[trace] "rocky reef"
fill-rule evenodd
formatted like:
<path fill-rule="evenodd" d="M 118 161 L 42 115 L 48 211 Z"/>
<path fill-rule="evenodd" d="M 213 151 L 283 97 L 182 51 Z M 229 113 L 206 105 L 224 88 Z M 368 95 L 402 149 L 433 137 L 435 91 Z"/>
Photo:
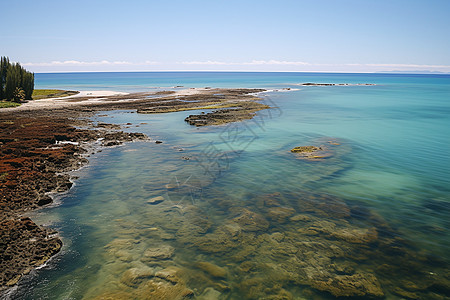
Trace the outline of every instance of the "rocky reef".
<path fill-rule="evenodd" d="M 122 297 L 157 299 L 298 299 L 299 295 L 307 299 L 362 299 L 406 298 L 411 299 L 445 299 L 450 282 L 450 272 L 446 263 L 418 250 L 406 240 L 379 215 L 355 204 L 349 205 L 342 199 L 326 194 L 305 191 L 301 192 L 284 191 L 257 195 L 243 203 L 224 197 L 212 207 L 207 204 L 192 205 L 188 203 L 169 205 L 167 200 L 151 206 L 142 221 L 129 222 L 117 220 L 120 236 L 105 247 L 105 259 L 111 263 L 104 266 L 103 274 L 112 274 L 108 281 L 113 283 L 89 291 L 88 296 L 97 299 L 113 299 Z M 137 233 L 133 238 L 126 238 L 130 231 Z M 141 228 L 149 228 L 145 234 Z"/>
<path fill-rule="evenodd" d="M 413 289 L 416 298 L 430 298 L 441 299 L 434 286 L 448 286 L 450 273 L 445 265 L 435 267 L 432 273 L 441 275 L 433 277 L 425 266 L 430 264 L 432 258 L 417 252 L 404 240 L 380 217 L 367 212 L 367 222 L 361 223 L 354 216 L 359 207 L 350 207 L 343 201 L 332 196 L 311 193 L 297 194 L 287 194 L 276 193 L 259 196 L 253 201 L 256 205 L 239 208 L 232 208 L 237 214 L 211 232 L 190 241 L 189 245 L 214 257 L 227 265 L 231 273 L 243 279 L 239 282 L 231 283 L 230 289 L 247 299 L 294 299 L 293 292 L 297 289 L 301 289 L 305 295 L 321 295 L 325 298 L 338 297 L 352 297 L 383 298 L 388 295 L 405 295 Z M 393 277 L 388 274 L 395 274 L 402 280 L 396 284 Z"/>
<path fill-rule="evenodd" d="M 206 89 L 197 94 L 180 96 L 170 96 L 159 99 L 159 102 L 150 103 L 145 106 L 138 109 L 137 113 L 164 113 L 181 111 L 215 109 L 212 112 L 190 115 L 184 120 L 191 125 L 199 126 L 214 125 L 219 125 L 253 118 L 257 111 L 269 108 L 268 106 L 255 101 L 262 100 L 254 95 L 265 90 L 260 89 Z"/>
<path fill-rule="evenodd" d="M 0 291 L 9 286 L 16 284 L 22 275 L 27 274 L 34 268 L 44 263 L 60 250 L 62 243 L 55 232 L 49 229 L 38 226 L 30 219 L 22 215 L 27 211 L 52 203 L 50 194 L 66 191 L 72 186 L 69 175 L 63 173 L 78 168 L 87 161 L 84 155 L 88 150 L 82 146 L 101 139 L 102 146 L 111 146 L 138 139 L 146 139 L 145 135 L 137 133 L 128 133 L 110 129 L 95 130 L 77 129 L 73 125 L 81 125 L 62 113 L 59 118 L 56 111 L 55 116 L 50 117 L 36 113 L 31 116 L 6 113 L 0 114 L 0 230 Z M 70 117 L 78 114 L 70 113 Z"/>
<path fill-rule="evenodd" d="M 30 219 L 26 217 L 11 219 L 3 219 L 0 223 L 0 270 L 0 279 L 1 287 L 15 285 L 19 280 L 23 274 L 28 274 L 32 269 L 41 265 L 60 250 L 62 243 L 60 239 L 56 236 L 56 232 L 49 229 L 39 227 Z"/>
<path fill-rule="evenodd" d="M 104 279 L 85 293 L 85 299 L 149 298 L 157 299 L 364 299 L 445 299 L 450 282 L 450 273 L 447 263 L 414 246 L 384 219 L 361 204 L 301 186 L 278 190 L 271 193 L 253 191 L 247 199 L 232 198 L 227 190 L 213 189 L 204 191 L 215 195 L 197 203 L 175 199 L 168 194 L 155 193 L 156 200 L 145 198 L 142 216 L 112 220 L 116 238 L 104 247 L 104 262 L 98 272 Z M 332 172 L 343 171 L 338 160 L 346 160 L 350 148 L 344 140 L 324 138 L 315 140 L 313 144 L 334 148 L 332 157 L 319 163 L 312 163 L 300 160 L 295 162 L 302 165 L 313 165 L 316 172 L 324 173 L 314 180 L 324 180 Z M 167 192 L 172 191 L 174 187 L 166 186 Z M 332 171 L 330 161 L 337 165 Z"/>
<path fill-rule="evenodd" d="M 269 106 L 265 105 L 255 102 L 247 101 L 233 104 L 234 108 L 216 110 L 212 112 L 206 113 L 202 113 L 194 115 L 190 115 L 184 120 L 191 125 L 199 126 L 214 125 L 219 125 L 234 122 L 243 121 L 241 120 L 251 119 L 255 116 L 257 111 L 269 108 Z"/>
<path fill-rule="evenodd" d="M 342 144 L 335 139 L 331 139 L 327 141 L 323 141 L 323 138 L 317 142 L 323 143 L 319 146 L 298 146 L 291 149 L 290 152 L 295 154 L 297 158 L 301 159 L 312 160 L 320 160 L 327 159 L 336 155 L 336 147 Z"/>

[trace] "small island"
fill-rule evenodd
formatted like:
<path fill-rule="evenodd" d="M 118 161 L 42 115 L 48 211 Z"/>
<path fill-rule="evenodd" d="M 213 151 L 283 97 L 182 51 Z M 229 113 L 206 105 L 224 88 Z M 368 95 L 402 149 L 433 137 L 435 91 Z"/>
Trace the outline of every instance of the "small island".
<path fill-rule="evenodd" d="M 365 83 L 359 83 L 355 84 L 345 83 L 301 83 L 297 85 L 304 86 L 373 86 L 377 84 Z"/>

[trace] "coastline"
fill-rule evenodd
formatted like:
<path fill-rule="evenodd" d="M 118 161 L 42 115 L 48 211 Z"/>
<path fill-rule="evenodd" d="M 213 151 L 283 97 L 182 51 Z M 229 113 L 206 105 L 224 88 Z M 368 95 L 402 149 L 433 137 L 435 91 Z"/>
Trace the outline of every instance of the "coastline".
<path fill-rule="evenodd" d="M 0 109 L 0 142 L 2 157 L 0 164 L 0 188 L 2 192 L 0 222 L 0 227 L 4 250 L 0 259 L 2 265 L 0 277 L 0 293 L 4 292 L 18 283 L 21 278 L 32 270 L 40 267 L 61 250 L 62 242 L 57 233 L 52 229 L 40 227 L 26 216 L 26 212 L 43 207 L 53 202 L 49 194 L 66 192 L 72 187 L 72 178 L 68 173 L 88 163 L 86 154 L 95 151 L 92 145 L 100 142 L 100 147 L 109 147 L 136 140 L 150 140 L 143 133 L 127 133 L 120 130 L 120 126 L 109 124 L 95 124 L 88 119 L 99 111 L 110 111 L 120 109 L 135 109 L 144 113 L 145 108 L 165 107 L 157 113 L 187 110 L 217 108 L 217 112 L 227 110 L 230 117 L 224 122 L 234 122 L 253 117 L 256 111 L 270 107 L 256 103 L 260 99 L 254 95 L 265 90 L 245 89 L 206 89 L 187 89 L 175 92 L 171 91 L 162 91 L 154 93 L 139 93 L 129 94 L 112 92 L 108 93 L 94 92 L 82 93 L 69 97 L 31 101 L 20 107 L 11 109 Z M 209 121 L 201 125 L 211 125 L 224 124 L 222 119 L 218 124 L 213 111 Z M 226 107 L 236 106 L 237 102 L 241 106 L 236 109 L 223 109 Z M 193 103 L 194 98 L 199 100 Z"/>

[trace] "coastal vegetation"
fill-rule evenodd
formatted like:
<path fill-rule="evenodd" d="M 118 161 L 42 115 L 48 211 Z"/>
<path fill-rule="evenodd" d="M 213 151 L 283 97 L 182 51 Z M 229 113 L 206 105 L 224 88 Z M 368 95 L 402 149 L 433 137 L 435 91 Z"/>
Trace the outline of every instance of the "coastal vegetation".
<path fill-rule="evenodd" d="M 34 73 L 29 72 L 18 63 L 11 63 L 8 57 L 0 57 L 0 100 L 12 101 L 18 103 L 19 103 L 25 100 L 31 100 L 34 88 Z"/>
<path fill-rule="evenodd" d="M 32 94 L 32 99 L 35 100 L 51 98 L 55 98 L 71 96 L 76 94 L 79 92 L 75 91 L 64 90 L 54 89 L 35 89 Z"/>
<path fill-rule="evenodd" d="M 9 101 L 0 101 L 0 108 L 7 108 L 20 106 L 20 103 L 13 102 Z"/>

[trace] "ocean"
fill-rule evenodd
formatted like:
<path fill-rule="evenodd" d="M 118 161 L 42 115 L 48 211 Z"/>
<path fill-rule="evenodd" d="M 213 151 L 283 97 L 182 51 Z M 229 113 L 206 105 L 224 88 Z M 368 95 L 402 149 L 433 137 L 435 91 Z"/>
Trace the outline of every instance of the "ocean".
<path fill-rule="evenodd" d="M 35 74 L 36 88 L 52 88 L 76 90 L 105 90 L 133 92 L 192 87 L 235 88 L 263 88 L 270 91 L 261 94 L 262 101 L 273 108 L 259 112 L 254 119 L 222 126 L 194 127 L 184 122 L 185 117 L 196 112 L 191 111 L 166 114 L 138 114 L 133 111 L 102 112 L 94 117 L 94 121 L 124 125 L 126 131 L 142 132 L 164 143 L 135 142 L 104 150 L 90 157 L 90 164 L 75 173 L 78 178 L 70 191 L 56 198 L 58 204 L 33 213 L 32 218 L 39 224 L 49 226 L 59 231 L 64 243 L 63 251 L 45 266 L 23 280 L 11 297 L 18 299 L 145 299 L 155 290 L 149 285 L 170 283 L 172 292 L 182 288 L 190 289 L 197 299 L 330 299 L 354 292 L 348 285 L 359 286 L 363 297 L 384 295 L 387 299 L 418 298 L 437 299 L 449 291 L 450 233 L 450 158 L 450 75 L 292 73 L 196 72 L 139 72 L 133 73 L 81 73 Z M 312 161 L 300 159 L 289 150 L 306 144 L 326 147 L 332 154 L 329 158 Z M 305 82 L 350 84 L 345 86 L 301 86 Z M 155 205 L 147 202 L 155 197 L 163 202 Z M 176 274 L 169 280 L 165 274 L 170 271 Z M 151 255 L 159 252 L 158 260 Z"/>

